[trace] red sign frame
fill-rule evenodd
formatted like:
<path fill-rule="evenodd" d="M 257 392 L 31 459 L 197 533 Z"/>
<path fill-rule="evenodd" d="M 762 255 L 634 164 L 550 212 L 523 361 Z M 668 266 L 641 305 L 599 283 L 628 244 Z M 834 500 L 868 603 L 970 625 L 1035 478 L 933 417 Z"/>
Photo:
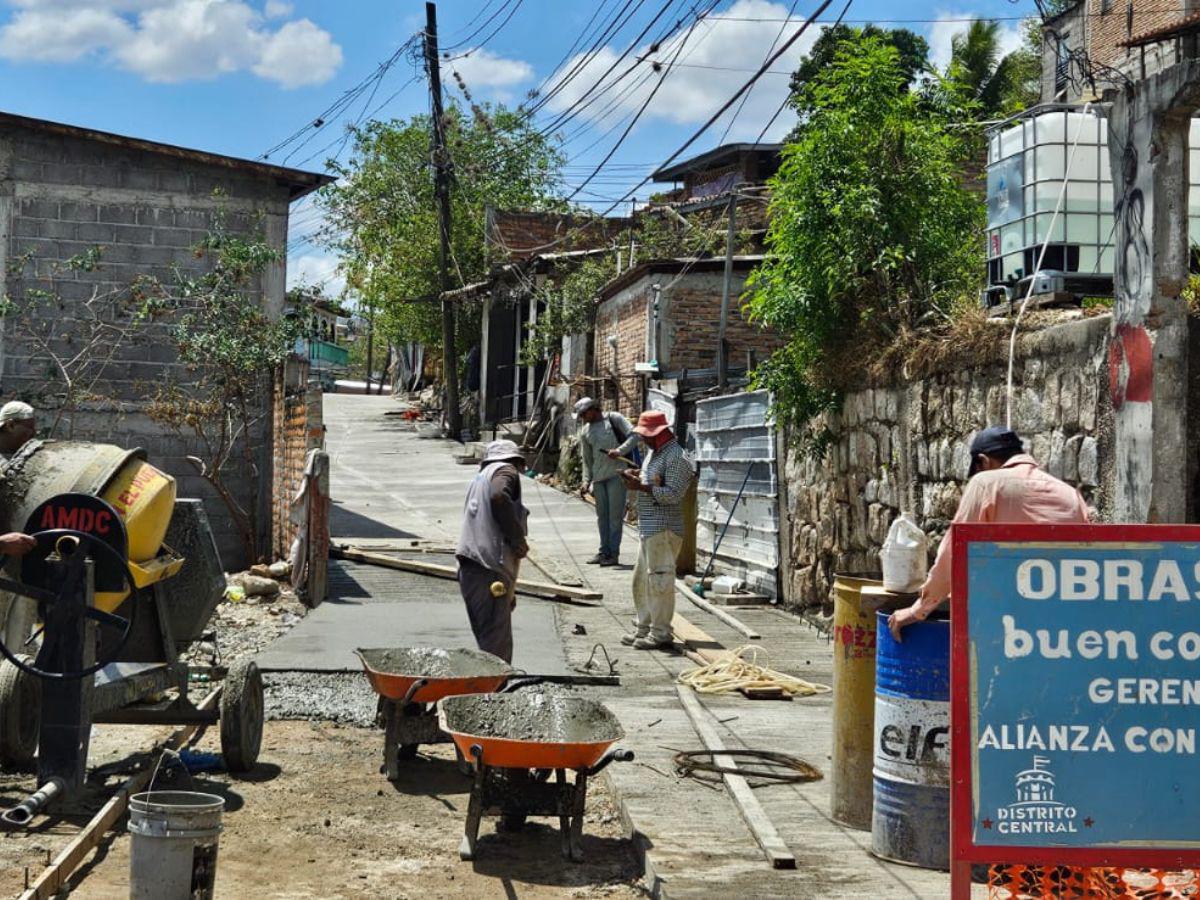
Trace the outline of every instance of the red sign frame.
<path fill-rule="evenodd" d="M 960 523 L 952 526 L 951 679 L 951 900 L 969 900 L 971 892 L 971 867 L 972 863 L 1092 866 L 1120 865 L 1158 868 L 1168 870 L 1200 868 L 1200 849 L 1110 848 L 1054 848 L 978 845 L 973 842 L 972 788 L 973 782 L 970 722 L 969 621 L 969 582 L 966 563 L 969 544 L 977 542 L 1000 542 L 1118 544 L 1156 542 L 1200 543 L 1200 525 L 1053 525 Z"/>

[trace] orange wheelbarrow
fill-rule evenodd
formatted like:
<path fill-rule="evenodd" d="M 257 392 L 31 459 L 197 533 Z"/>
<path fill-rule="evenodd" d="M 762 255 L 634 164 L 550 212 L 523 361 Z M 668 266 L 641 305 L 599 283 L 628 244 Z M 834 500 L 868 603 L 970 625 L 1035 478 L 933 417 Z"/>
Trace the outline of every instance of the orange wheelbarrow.
<path fill-rule="evenodd" d="M 385 723 L 384 772 L 389 781 L 399 778 L 401 760 L 414 758 L 421 744 L 447 743 L 451 738 L 440 729 L 434 704 L 441 699 L 460 694 L 488 693 L 497 690 L 515 671 L 498 657 L 478 650 L 463 648 L 398 647 L 356 650 L 369 682 L 380 698 L 380 709 Z"/>
<path fill-rule="evenodd" d="M 612 762 L 633 760 L 633 752 L 611 747 L 625 735 L 616 717 L 598 701 L 570 696 L 525 692 L 449 696 L 437 704 L 441 729 L 451 737 L 461 755 L 474 764 L 474 776 L 460 858 L 473 860 L 482 817 L 500 817 L 499 830 L 517 830 L 528 816 L 559 817 L 564 859 L 582 861 L 581 839 L 588 778 L 599 773 Z M 567 770 L 574 771 L 574 781 L 568 781 Z"/>

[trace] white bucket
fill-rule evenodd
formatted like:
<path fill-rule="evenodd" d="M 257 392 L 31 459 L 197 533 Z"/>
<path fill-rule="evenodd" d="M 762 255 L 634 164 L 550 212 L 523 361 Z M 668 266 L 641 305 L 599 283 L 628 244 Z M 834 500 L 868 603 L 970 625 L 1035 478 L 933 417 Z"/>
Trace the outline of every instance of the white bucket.
<path fill-rule="evenodd" d="M 130 900 L 211 900 L 214 889 L 224 798 L 209 794 L 179 791 L 159 791 L 136 794 L 129 799 L 130 817 L 128 829 L 131 834 Z"/>
<path fill-rule="evenodd" d="M 880 554 L 883 586 L 886 590 L 899 593 L 911 593 L 919 590 L 927 574 L 928 556 L 928 538 L 907 513 L 902 513 L 892 523 Z"/>

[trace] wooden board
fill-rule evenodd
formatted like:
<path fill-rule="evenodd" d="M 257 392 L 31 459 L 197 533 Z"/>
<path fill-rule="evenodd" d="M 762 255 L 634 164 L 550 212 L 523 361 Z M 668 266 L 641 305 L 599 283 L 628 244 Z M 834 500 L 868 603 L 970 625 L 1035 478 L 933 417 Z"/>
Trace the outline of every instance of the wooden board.
<path fill-rule="evenodd" d="M 751 640 L 757 640 L 762 637 L 758 632 L 746 625 L 735 617 L 701 598 L 680 579 L 676 579 L 676 589 L 696 606 L 714 615 L 726 624 L 733 628 Z"/>
<path fill-rule="evenodd" d="M 157 766 L 152 765 L 128 779 L 70 843 L 58 854 L 30 887 L 20 895 L 20 900 L 50 900 L 65 886 L 73 873 L 99 843 L 103 836 L 125 813 L 131 796 L 141 791 L 150 781 Z M 178 728 L 161 746 L 153 748 L 150 752 L 177 752 L 202 725 L 195 723 Z M 218 686 L 196 705 L 198 709 L 206 710 L 215 708 L 222 690 Z"/>
<path fill-rule="evenodd" d="M 457 580 L 458 574 L 457 567 L 421 561 L 398 558 L 349 547 L 333 547 L 330 552 L 333 557 L 451 580 Z M 524 595 L 547 599 L 583 602 L 587 605 L 596 605 L 585 601 L 598 601 L 604 596 L 601 592 L 554 584 L 535 582 L 519 579 L 516 583 L 517 592 Z"/>
<path fill-rule="evenodd" d="M 795 858 L 762 807 L 746 779 L 740 774 L 722 773 L 722 778 L 740 814 L 772 867 L 779 869 L 793 869 L 797 866 Z M 706 749 L 710 751 L 722 751 L 726 748 L 717 731 L 715 719 L 699 700 L 690 688 L 679 685 L 676 690 L 685 711 Z M 722 757 L 722 765 L 732 768 L 738 768 L 733 757 Z"/>
<path fill-rule="evenodd" d="M 723 660 L 731 655 L 729 651 L 715 639 L 676 612 L 671 624 L 676 639 L 682 643 L 685 654 L 702 666 Z"/>

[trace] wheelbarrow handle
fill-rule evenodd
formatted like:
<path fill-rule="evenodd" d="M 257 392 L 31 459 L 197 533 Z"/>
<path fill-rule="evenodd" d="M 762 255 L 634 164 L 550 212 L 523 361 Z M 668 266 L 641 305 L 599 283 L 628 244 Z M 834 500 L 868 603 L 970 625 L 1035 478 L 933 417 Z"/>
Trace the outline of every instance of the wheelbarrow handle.
<path fill-rule="evenodd" d="M 408 705 L 417 692 L 429 684 L 428 678 L 421 678 L 414 681 L 406 692 L 405 696 L 401 702 L 402 706 Z"/>
<path fill-rule="evenodd" d="M 634 760 L 635 756 L 632 750 L 620 748 L 615 748 L 610 750 L 593 766 L 586 771 L 587 776 L 593 776 L 599 773 L 614 761 L 626 762 Z"/>

